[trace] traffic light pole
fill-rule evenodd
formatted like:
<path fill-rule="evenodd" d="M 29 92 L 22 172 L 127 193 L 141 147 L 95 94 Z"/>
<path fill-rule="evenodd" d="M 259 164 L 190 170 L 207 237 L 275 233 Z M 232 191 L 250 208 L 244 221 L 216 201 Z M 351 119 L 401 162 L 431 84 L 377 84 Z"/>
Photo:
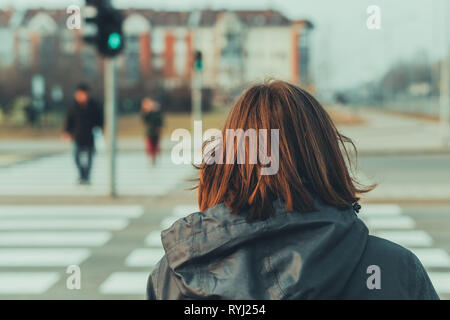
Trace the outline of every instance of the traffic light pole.
<path fill-rule="evenodd" d="M 202 74 L 201 70 L 193 70 L 191 81 L 191 114 L 192 132 L 194 136 L 197 134 L 198 122 L 202 120 L 202 112 L 201 108 L 202 100 Z M 196 164 L 200 164 L 202 160 L 202 139 L 200 139 L 200 143 L 198 143 L 198 140 L 194 139 L 193 151 L 194 163 Z M 201 128 L 198 134 L 202 135 Z"/>
<path fill-rule="evenodd" d="M 109 166 L 108 170 L 109 174 L 109 194 L 112 198 L 117 196 L 116 185 L 116 164 L 117 142 L 117 95 L 116 62 L 114 58 L 104 58 L 104 88 L 105 110 L 104 108 L 106 122 L 107 138 L 108 139 L 107 144 L 108 159 Z"/>
<path fill-rule="evenodd" d="M 83 38 L 85 42 L 95 46 L 97 50 L 104 58 L 104 118 L 106 121 L 105 136 L 107 140 L 108 167 L 109 185 L 109 194 L 112 198 L 117 196 L 116 183 L 117 124 L 117 91 L 116 62 L 114 58 L 121 52 L 124 47 L 124 39 L 122 27 L 123 23 L 123 16 L 119 10 L 115 9 L 111 4 L 111 0 L 85 0 L 86 7 L 84 11 L 85 21 L 84 27 L 85 31 Z"/>
<path fill-rule="evenodd" d="M 202 73 L 203 72 L 194 70 L 193 72 L 192 79 L 191 87 L 192 107 L 192 117 L 193 121 L 197 120 L 201 120 L 202 116 L 201 104 L 202 102 Z"/>

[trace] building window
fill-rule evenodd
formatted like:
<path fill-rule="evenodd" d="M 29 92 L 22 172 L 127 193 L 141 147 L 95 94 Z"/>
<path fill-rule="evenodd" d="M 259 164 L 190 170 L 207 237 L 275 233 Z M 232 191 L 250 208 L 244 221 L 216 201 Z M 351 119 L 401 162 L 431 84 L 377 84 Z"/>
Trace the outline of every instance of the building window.
<path fill-rule="evenodd" d="M 300 59 L 299 63 L 300 77 L 300 83 L 305 84 L 309 83 L 309 76 L 308 78 L 309 70 L 308 71 L 309 63 L 309 55 L 308 32 L 304 32 L 300 35 L 299 48 L 299 53 Z"/>
<path fill-rule="evenodd" d="M 159 71 L 160 70 L 162 69 L 164 64 L 164 60 L 161 54 L 154 54 L 152 58 L 153 66 L 154 69 Z"/>
<path fill-rule="evenodd" d="M 40 46 L 40 67 L 44 70 L 51 67 L 51 66 L 54 62 L 55 44 L 55 37 L 51 35 L 46 35 L 41 37 Z"/>
<path fill-rule="evenodd" d="M 126 40 L 125 52 L 126 64 L 126 70 L 127 79 L 132 82 L 135 82 L 139 80 L 140 70 L 140 64 L 139 53 L 140 43 L 138 35 L 127 35 Z"/>
<path fill-rule="evenodd" d="M 96 50 L 91 47 L 85 46 L 83 49 L 82 53 L 83 67 L 83 73 L 87 76 L 95 76 L 97 72 L 96 55 L 95 51 Z"/>
<path fill-rule="evenodd" d="M 240 35 L 236 33 L 232 33 L 228 32 L 225 36 L 225 45 L 223 49 L 222 50 L 222 55 L 225 59 L 226 58 L 234 59 L 238 57 L 242 54 L 242 48 Z"/>
<path fill-rule="evenodd" d="M 186 37 L 185 33 L 181 33 L 177 35 L 175 43 L 175 70 L 178 75 L 180 75 L 184 74 L 186 70 L 187 58 L 187 48 Z"/>
<path fill-rule="evenodd" d="M 162 30 L 154 29 L 151 36 L 152 43 L 151 46 L 153 52 L 158 55 L 163 53 L 165 48 L 164 49 L 165 44 L 164 33 Z"/>
<path fill-rule="evenodd" d="M 74 54 L 76 49 L 76 39 L 75 34 L 73 30 L 67 30 L 69 29 L 62 31 L 61 38 L 61 48 L 64 53 L 69 54 Z"/>
<path fill-rule="evenodd" d="M 13 46 L 14 48 L 13 39 L 13 33 L 8 30 L 10 29 L 6 29 L 2 30 L 0 29 L 0 65 L 9 65 L 12 63 L 13 59 Z"/>
<path fill-rule="evenodd" d="M 25 68 L 30 66 L 31 62 L 31 43 L 29 35 L 25 33 L 19 33 L 17 41 L 17 55 L 18 63 L 20 66 Z"/>

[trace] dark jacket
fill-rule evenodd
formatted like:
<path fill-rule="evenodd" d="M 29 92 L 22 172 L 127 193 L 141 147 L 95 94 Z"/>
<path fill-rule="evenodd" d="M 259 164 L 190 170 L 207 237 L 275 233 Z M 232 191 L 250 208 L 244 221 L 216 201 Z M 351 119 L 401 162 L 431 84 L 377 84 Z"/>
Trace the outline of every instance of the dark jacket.
<path fill-rule="evenodd" d="M 433 299 L 439 299 L 422 264 L 412 252 L 394 243 L 368 234 L 368 229 L 351 208 L 340 210 L 315 200 L 316 212 L 307 213 L 286 212 L 281 202 L 275 201 L 275 216 L 263 221 L 247 223 L 244 216 L 235 216 L 222 204 L 177 220 L 169 229 L 162 231 L 162 242 L 166 253 L 149 276 L 146 295 L 150 299 Z M 379 267 L 381 289 L 369 289 L 367 282 L 373 271 L 368 273 L 368 267 L 374 265 Z"/>
<path fill-rule="evenodd" d="M 154 138 L 159 137 L 160 131 L 160 129 L 163 125 L 163 118 L 162 111 L 160 110 L 154 110 L 156 111 L 146 112 L 141 112 L 141 116 L 146 128 L 146 135 L 151 138 Z"/>
<path fill-rule="evenodd" d="M 94 127 L 103 127 L 103 111 L 97 102 L 92 99 L 91 98 L 86 106 L 80 106 L 78 103 L 74 102 L 73 106 L 69 109 L 66 118 L 64 130 L 72 135 L 73 139 L 78 145 L 87 146 L 94 146 L 94 139 L 92 131 Z"/>

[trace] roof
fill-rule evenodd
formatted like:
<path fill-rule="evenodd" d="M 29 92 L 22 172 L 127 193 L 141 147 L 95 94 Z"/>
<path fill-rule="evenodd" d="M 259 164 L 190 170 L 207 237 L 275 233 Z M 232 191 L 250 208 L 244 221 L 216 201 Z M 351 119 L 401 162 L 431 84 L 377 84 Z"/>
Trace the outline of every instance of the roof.
<path fill-rule="evenodd" d="M 13 14 L 13 10 L 12 9 L 9 9 L 5 10 L 0 10 L 0 27 L 7 27 L 11 18 Z"/>
<path fill-rule="evenodd" d="M 312 25 L 309 21 L 303 20 L 294 21 L 289 19 L 280 12 L 275 10 L 219 10 L 206 9 L 196 12 L 198 25 L 203 26 L 213 26 L 220 15 L 226 12 L 230 12 L 236 14 L 239 20 L 246 25 L 251 26 L 274 26 L 279 25 L 283 26 L 304 21 L 308 26 Z M 138 14 L 143 16 L 150 21 L 151 26 L 187 26 L 190 18 L 193 12 L 189 11 L 158 11 L 150 9 L 123 9 L 122 11 L 126 17 L 132 14 Z M 27 23 L 31 19 L 38 13 L 45 13 L 49 15 L 55 20 L 56 24 L 61 26 L 65 25 L 68 15 L 64 9 L 30 9 L 26 11 L 23 23 Z M 4 10 L 0 11 L 0 26 L 6 26 L 13 13 L 12 9 L 6 11 Z"/>
<path fill-rule="evenodd" d="M 266 10 L 264 11 L 236 11 L 236 13 L 243 23 L 251 26 L 270 25 L 290 25 L 292 22 L 285 16 L 278 11 L 270 10 Z"/>

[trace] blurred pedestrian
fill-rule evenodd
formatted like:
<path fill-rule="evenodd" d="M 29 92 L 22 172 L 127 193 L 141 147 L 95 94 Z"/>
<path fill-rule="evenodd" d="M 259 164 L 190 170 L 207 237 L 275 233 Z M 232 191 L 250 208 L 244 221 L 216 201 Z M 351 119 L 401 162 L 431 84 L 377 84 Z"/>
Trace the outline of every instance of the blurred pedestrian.
<path fill-rule="evenodd" d="M 358 202 L 362 193 L 371 191 L 375 186 L 361 186 L 350 173 L 346 162 L 351 160 L 346 148 L 347 142 L 354 146 L 350 139 L 339 133 L 326 111 L 314 97 L 305 90 L 283 81 L 272 81 L 252 86 L 244 92 L 231 110 L 222 133 L 223 141 L 232 137 L 231 146 L 236 136 L 227 135 L 230 130 L 244 132 L 279 132 L 268 139 L 261 133 L 258 139 L 259 151 L 266 149 L 271 150 L 271 161 L 278 161 L 277 171 L 269 175 L 260 175 L 268 165 L 267 161 L 250 162 L 240 161 L 236 150 L 217 153 L 229 140 L 218 144 L 205 154 L 201 165 L 198 189 L 198 203 L 200 211 L 178 220 L 161 233 L 165 254 L 152 272 L 147 283 L 148 299 L 228 299 L 232 300 L 281 299 L 439 299 L 437 294 L 421 262 L 411 251 L 395 243 L 368 234 L 368 228 L 357 215 L 361 207 Z M 246 150 L 258 152 L 249 142 Z M 218 161 L 211 162 L 218 155 Z M 226 161 L 232 157 L 234 162 Z"/>
<path fill-rule="evenodd" d="M 81 82 L 75 90 L 74 99 L 74 103 L 68 111 L 66 117 L 63 138 L 74 142 L 74 153 L 75 163 L 79 172 L 79 184 L 90 184 L 90 175 L 95 147 L 93 129 L 97 127 L 103 128 L 103 112 L 100 106 L 90 95 L 90 87 L 86 84 Z"/>
<path fill-rule="evenodd" d="M 146 151 L 152 162 L 152 166 L 156 164 L 156 159 L 160 151 L 160 137 L 163 125 L 163 117 L 161 109 L 159 103 L 147 97 L 142 100 L 141 105 L 141 115 L 145 126 L 146 138 Z"/>

